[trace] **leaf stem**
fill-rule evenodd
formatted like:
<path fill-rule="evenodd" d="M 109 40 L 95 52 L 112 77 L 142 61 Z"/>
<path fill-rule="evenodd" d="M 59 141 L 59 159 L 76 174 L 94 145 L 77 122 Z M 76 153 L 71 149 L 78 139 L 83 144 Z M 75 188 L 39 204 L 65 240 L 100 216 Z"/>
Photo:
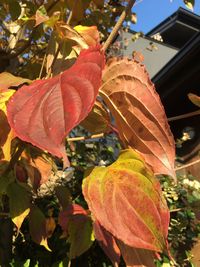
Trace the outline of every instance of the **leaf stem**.
<path fill-rule="evenodd" d="M 129 0 L 128 4 L 125 9 L 120 16 L 119 19 L 115 25 L 113 29 L 103 46 L 102 50 L 105 52 L 108 48 L 116 36 L 123 23 L 123 22 L 128 14 L 131 10 L 131 9 L 135 2 L 135 0 Z"/>
<path fill-rule="evenodd" d="M 176 167 L 175 170 L 176 171 L 182 170 L 183 169 L 194 165 L 200 163 L 200 159 L 199 159 L 197 160 L 196 160 L 190 163 L 183 165 L 179 167 Z"/>
<path fill-rule="evenodd" d="M 42 63 L 42 64 L 39 75 L 39 79 L 41 79 L 42 74 L 44 67 L 44 66 L 47 56 L 46 52 Z"/>
<path fill-rule="evenodd" d="M 200 108 L 199 110 L 192 112 L 188 113 L 173 117 L 168 118 L 168 121 L 174 121 L 187 118 L 195 116 L 200 115 Z"/>

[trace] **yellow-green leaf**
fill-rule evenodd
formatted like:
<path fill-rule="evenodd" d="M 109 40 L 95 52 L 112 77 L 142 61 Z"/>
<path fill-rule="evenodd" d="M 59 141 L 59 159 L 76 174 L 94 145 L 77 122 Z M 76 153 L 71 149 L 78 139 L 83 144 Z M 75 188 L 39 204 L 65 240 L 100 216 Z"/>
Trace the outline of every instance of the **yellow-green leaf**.
<path fill-rule="evenodd" d="M 150 169 L 148 169 L 141 157 L 134 151 L 129 149 L 122 152 L 117 161 L 107 167 L 95 167 L 91 173 L 83 180 L 83 193 L 93 217 L 98 220 L 101 225 L 116 238 L 122 241 L 128 246 L 138 248 L 151 250 L 160 252 L 166 250 L 167 246 L 167 237 L 169 221 L 169 212 L 165 201 L 163 197 L 159 182 Z"/>
<path fill-rule="evenodd" d="M 195 0 L 184 0 L 184 2 L 186 6 L 187 7 L 193 11 L 194 10 Z"/>
<path fill-rule="evenodd" d="M 16 92 L 15 90 L 7 89 L 8 90 L 1 89 L 1 86 L 0 89 L 0 110 L 4 111 L 5 114 L 6 112 L 6 104 L 10 97 Z M 0 80 L 1 78 L 1 73 L 0 75 Z M 1 79 L 0 82 L 1 84 Z M 4 87 L 5 89 L 5 86 Z"/>

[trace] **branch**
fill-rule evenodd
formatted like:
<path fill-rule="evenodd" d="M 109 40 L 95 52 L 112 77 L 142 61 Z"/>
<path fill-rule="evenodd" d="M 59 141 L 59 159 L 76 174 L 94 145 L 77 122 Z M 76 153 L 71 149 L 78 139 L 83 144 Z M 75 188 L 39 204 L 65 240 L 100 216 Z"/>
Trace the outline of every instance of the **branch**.
<path fill-rule="evenodd" d="M 70 142 L 75 141 L 79 141 L 93 139 L 104 137 L 105 134 L 103 133 L 99 133 L 101 134 L 95 134 L 90 136 L 84 137 L 85 136 L 71 138 L 67 138 L 67 141 Z"/>
<path fill-rule="evenodd" d="M 200 163 L 200 159 L 197 160 L 192 162 L 181 166 L 180 167 L 176 167 L 175 170 L 176 171 L 182 170 L 183 169 L 194 165 Z"/>
<path fill-rule="evenodd" d="M 192 112 L 184 114 L 177 116 L 169 118 L 168 117 L 168 121 L 174 121 L 182 119 L 191 117 L 195 116 L 200 115 L 200 108 L 199 110 Z"/>
<path fill-rule="evenodd" d="M 122 13 L 109 36 L 103 46 L 102 50 L 105 52 L 112 42 L 116 36 L 123 23 L 124 20 L 131 10 L 131 9 L 134 4 L 136 0 L 129 0 L 128 4 L 125 9 Z"/>

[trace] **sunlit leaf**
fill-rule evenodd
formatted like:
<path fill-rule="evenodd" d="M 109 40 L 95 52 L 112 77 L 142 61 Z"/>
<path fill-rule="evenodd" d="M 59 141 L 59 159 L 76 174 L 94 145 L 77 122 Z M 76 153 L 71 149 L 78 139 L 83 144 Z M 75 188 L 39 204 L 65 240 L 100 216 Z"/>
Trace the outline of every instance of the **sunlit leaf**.
<path fill-rule="evenodd" d="M 184 2 L 186 6 L 187 7 L 193 11 L 194 10 L 195 0 L 184 0 Z"/>
<path fill-rule="evenodd" d="M 116 162 L 107 167 L 95 167 L 91 173 L 83 180 L 83 194 L 93 215 L 105 229 L 118 239 L 122 241 L 127 245 L 132 247 L 152 250 L 160 252 L 167 249 L 167 237 L 169 221 L 169 212 L 165 201 L 162 194 L 159 182 L 154 176 L 150 169 L 148 169 L 141 157 L 137 153 L 132 150 L 124 150 Z"/>
<path fill-rule="evenodd" d="M 7 106 L 9 123 L 17 136 L 21 139 L 34 145 L 58 157 L 63 157 L 66 165 L 68 164 L 66 157 L 64 141 L 67 134 L 86 117 L 92 108 L 96 98 L 101 82 L 101 76 L 104 63 L 104 57 L 99 47 L 92 47 L 87 50 L 83 50 L 76 62 L 72 67 L 61 74 L 50 79 L 34 81 L 30 86 L 24 86 L 17 91 L 9 101 Z"/>
<path fill-rule="evenodd" d="M 6 114 L 7 109 L 6 106 L 9 99 L 16 91 L 15 90 L 7 89 L 5 84 L 3 85 L 1 84 L 3 88 L 2 90 L 0 87 L 0 110 L 1 110 Z M 1 73 L 0 76 L 0 84 L 1 82 L 1 76 L 2 74 L 2 79 L 4 79 L 3 74 L 4 74 L 6 73 Z M 7 85 L 8 87 L 11 85 Z"/>
<path fill-rule="evenodd" d="M 175 153 L 175 149 L 173 137 L 169 127 L 165 113 L 159 97 L 155 90 L 154 86 L 150 80 L 148 74 L 143 65 L 135 61 L 126 59 L 120 60 L 114 59 L 106 68 L 103 75 L 103 84 L 101 88 L 100 93 L 113 115 L 115 119 L 120 138 L 122 141 L 125 147 L 132 147 L 142 154 L 145 160 L 153 169 L 155 173 L 163 174 L 167 174 L 175 177 L 174 167 Z"/>
<path fill-rule="evenodd" d="M 7 186 L 7 194 L 9 198 L 10 215 L 12 219 L 18 230 L 20 229 L 23 222 L 25 218 L 26 218 L 30 211 L 30 203 L 31 199 L 30 194 L 26 189 L 15 182 L 12 183 Z"/>
<path fill-rule="evenodd" d="M 78 25 L 73 28 L 84 38 L 84 39 L 86 43 L 90 46 L 94 46 L 98 44 L 99 44 L 100 40 L 100 38 L 99 33 L 96 26 L 92 26 L 88 27 L 86 26 Z"/>
<path fill-rule="evenodd" d="M 190 93 L 189 92 L 188 97 L 192 103 L 199 107 L 200 107 L 200 96 L 195 95 L 195 94 Z"/>
<path fill-rule="evenodd" d="M 45 8 L 43 4 L 42 7 L 41 5 L 37 11 L 36 10 L 35 19 L 35 27 L 48 20 L 49 20 L 49 16 L 48 16 Z"/>
<path fill-rule="evenodd" d="M 0 74 L 0 90 L 2 90 L 2 91 L 6 89 L 7 89 L 12 86 L 17 87 L 22 84 L 27 83 L 27 84 L 31 83 L 31 80 L 20 77 L 15 76 L 7 72 L 3 72 L 1 73 Z M 10 94 L 12 94 L 14 93 L 10 93 L 12 92 L 10 91 L 9 90 Z M 8 92 L 7 93 L 8 95 Z"/>
<path fill-rule="evenodd" d="M 84 38 L 78 32 L 68 25 L 64 23 L 60 22 L 59 21 L 56 25 L 56 30 L 60 37 L 62 41 L 66 39 L 72 40 L 73 41 L 77 43 L 80 47 L 80 49 L 87 49 L 88 47 L 88 46 Z"/>

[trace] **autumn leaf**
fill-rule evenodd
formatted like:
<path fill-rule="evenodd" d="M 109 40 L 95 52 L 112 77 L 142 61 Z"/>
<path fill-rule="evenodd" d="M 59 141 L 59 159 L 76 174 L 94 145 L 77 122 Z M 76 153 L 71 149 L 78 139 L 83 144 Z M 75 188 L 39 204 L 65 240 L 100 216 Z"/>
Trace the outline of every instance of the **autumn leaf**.
<path fill-rule="evenodd" d="M 88 215 L 87 214 L 86 210 L 81 207 L 80 205 L 76 204 L 68 204 L 64 209 L 60 211 L 58 219 L 58 222 L 62 229 L 65 235 L 69 234 L 68 233 L 68 226 L 70 218 L 74 215 L 80 214 L 84 215 Z"/>
<path fill-rule="evenodd" d="M 39 186 L 47 182 L 53 172 L 53 169 L 56 169 L 55 164 L 51 156 L 45 153 L 39 149 L 30 145 L 27 145 L 21 156 L 21 158 L 20 162 L 24 169 L 27 173 L 29 177 L 34 190 L 37 190 Z"/>
<path fill-rule="evenodd" d="M 121 253 L 115 240 L 113 236 L 103 227 L 101 225 L 96 219 L 93 224 L 93 226 L 95 237 L 98 241 L 99 245 L 101 246 L 105 253 L 109 258 L 112 262 L 114 267 L 115 265 L 120 263 L 120 257 Z"/>
<path fill-rule="evenodd" d="M 69 236 L 68 241 L 70 242 L 69 259 L 73 259 L 79 256 L 85 252 L 90 248 L 94 241 L 92 223 L 91 219 L 87 216 L 82 214 L 76 214 L 70 218 L 69 223 L 68 230 Z"/>
<path fill-rule="evenodd" d="M 189 92 L 188 97 L 192 103 L 199 107 L 200 107 L 200 96 L 195 95 L 195 94 L 190 93 Z"/>
<path fill-rule="evenodd" d="M 174 167 L 175 153 L 175 149 L 173 137 L 169 127 L 165 113 L 159 97 L 155 90 L 154 86 L 150 80 L 148 74 L 143 65 L 135 61 L 126 59 L 120 60 L 114 59 L 106 68 L 103 75 L 103 84 L 100 90 L 100 94 L 106 103 L 114 117 L 116 122 L 116 127 L 119 132 L 119 136 L 125 147 L 132 147 L 142 154 L 145 160 L 153 169 L 156 174 L 167 174 L 175 177 Z"/>
<path fill-rule="evenodd" d="M 149 250 L 141 249 L 130 247 L 126 245 L 121 241 L 117 240 L 119 241 L 117 243 L 119 247 L 127 267 L 154 267 L 156 266 L 154 262 L 155 258 L 155 254 L 154 252 Z"/>
<path fill-rule="evenodd" d="M 14 138 L 14 134 L 10 127 L 9 122 L 8 124 L 6 113 L 7 115 L 7 103 L 9 99 L 15 92 L 15 90 L 11 90 L 3 88 L 5 89 L 3 90 L 0 89 L 0 141 L 1 153 L 0 157 L 1 161 L 3 159 L 7 161 L 9 161 L 11 158 L 11 143 Z M 1 77 L 1 73 L 0 75 Z"/>
<path fill-rule="evenodd" d="M 72 11 L 72 20 L 77 21 L 79 21 L 84 17 L 85 11 L 89 6 L 89 5 L 91 1 L 92 0 L 75 0 L 77 1 L 71 0 L 66 0 L 68 8 Z"/>
<path fill-rule="evenodd" d="M 37 206 L 33 205 L 32 205 L 30 210 L 29 219 L 29 226 L 30 234 L 32 238 L 32 240 L 38 244 L 43 246 L 48 250 L 50 251 L 47 240 L 48 234 L 47 230 L 48 230 L 46 219 L 44 215 L 40 209 Z"/>
<path fill-rule="evenodd" d="M 18 184 L 19 183 L 13 182 L 8 185 L 6 192 L 9 198 L 10 215 L 13 222 L 16 226 L 19 232 L 19 230 L 25 218 L 26 218 L 30 211 L 30 203 L 31 199 L 30 192 L 29 192 L 23 187 Z"/>
<path fill-rule="evenodd" d="M 148 169 L 141 157 L 134 151 L 132 149 L 123 151 L 117 161 L 108 167 L 95 167 L 91 173 L 84 179 L 82 188 L 85 199 L 95 219 L 97 219 L 102 226 L 116 238 L 120 240 L 130 247 L 153 250 L 159 252 L 163 251 L 167 249 L 167 237 L 169 221 L 169 212 L 165 201 L 162 194 L 159 182 L 154 176 L 151 170 Z"/>
<path fill-rule="evenodd" d="M 42 80 L 38 80 L 34 82 L 29 86 L 24 86 L 17 91 L 10 99 L 7 106 L 8 114 L 8 120 L 12 129 L 18 137 L 24 141 L 29 142 L 43 150 L 45 150 L 58 157 L 64 157 L 65 165 L 69 164 L 67 162 L 65 150 L 64 140 L 67 134 L 86 117 L 92 108 L 96 98 L 101 82 L 101 76 L 104 63 L 104 57 L 99 47 L 92 47 L 87 50 L 83 50 L 76 62 L 72 67 L 61 74 L 50 79 Z"/>
<path fill-rule="evenodd" d="M 38 8 L 35 14 L 35 27 L 48 20 L 49 20 L 49 16 L 48 16 L 45 8 L 43 4 L 42 6 L 39 7 L 39 10 Z"/>
<path fill-rule="evenodd" d="M 184 2 L 187 8 L 188 8 L 193 11 L 194 10 L 195 0 L 184 0 Z"/>
<path fill-rule="evenodd" d="M 100 38 L 98 30 L 96 26 L 91 26 L 89 27 L 87 26 L 78 25 L 74 27 L 74 31 L 75 29 L 83 38 L 89 47 L 90 46 L 94 46 L 100 43 Z"/>
<path fill-rule="evenodd" d="M 2 91 L 7 89 L 13 86 L 16 87 L 17 87 L 22 84 L 27 83 L 27 84 L 31 83 L 31 80 L 20 77 L 15 76 L 7 72 L 4 72 L 0 73 L 0 90 Z M 11 91 L 6 91 L 8 95 L 8 92 L 12 95 Z"/>
<path fill-rule="evenodd" d="M 68 25 L 62 22 L 57 22 L 55 26 L 58 34 L 61 39 L 61 41 L 68 39 L 73 41 L 77 44 L 78 44 L 81 50 L 83 49 L 87 49 L 88 47 L 88 46 L 84 38 L 74 29 Z"/>
<path fill-rule="evenodd" d="M 69 204 L 68 206 L 61 211 L 59 215 L 58 222 L 60 224 L 65 236 L 68 236 L 68 240 L 70 243 L 70 248 L 69 255 L 70 259 L 72 259 L 79 256 L 87 250 L 88 250 L 94 240 L 93 241 L 92 232 L 92 222 L 89 216 L 88 217 L 88 212 L 79 205 L 77 204 Z"/>
<path fill-rule="evenodd" d="M 108 112 L 105 108 L 100 102 L 96 101 L 91 112 L 88 115 L 81 123 L 82 126 L 88 131 L 93 134 L 96 134 L 104 132 L 108 132 L 110 129 L 110 117 Z"/>

